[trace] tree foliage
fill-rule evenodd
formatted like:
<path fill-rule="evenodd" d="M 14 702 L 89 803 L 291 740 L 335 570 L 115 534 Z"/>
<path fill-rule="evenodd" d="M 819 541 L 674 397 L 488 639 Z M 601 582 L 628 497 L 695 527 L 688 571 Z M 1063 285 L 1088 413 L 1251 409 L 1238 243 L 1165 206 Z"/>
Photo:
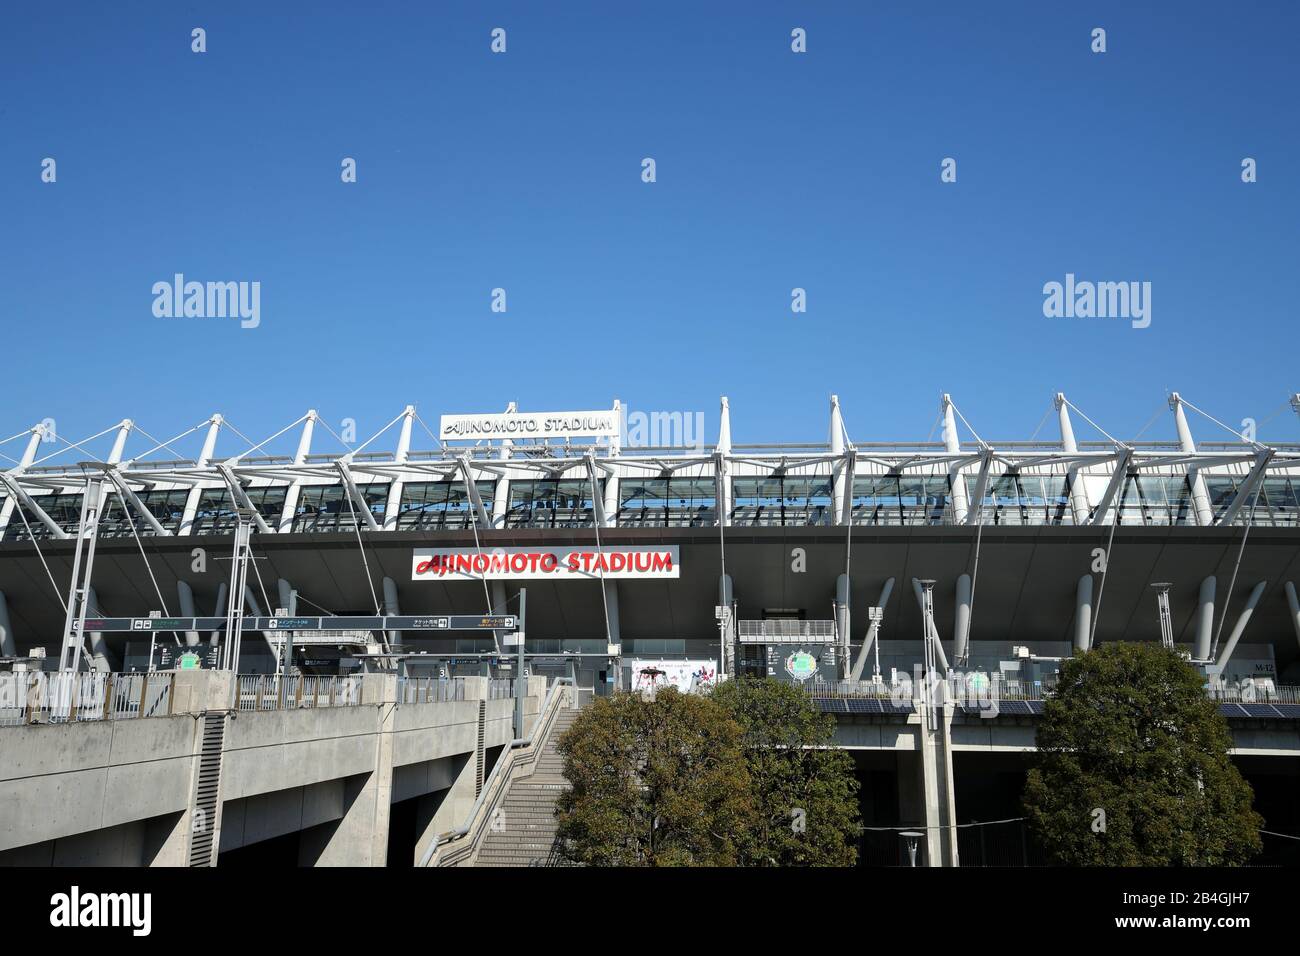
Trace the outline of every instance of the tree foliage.
<path fill-rule="evenodd" d="M 848 752 L 833 747 L 835 718 L 818 710 L 807 694 L 796 685 L 771 679 L 741 678 L 721 683 L 711 695 L 739 724 L 744 732 L 745 757 L 756 811 L 749 821 L 742 854 L 747 865 L 804 866 L 850 866 L 856 863 L 858 838 L 861 832 L 854 760 Z"/>
<path fill-rule="evenodd" d="M 572 789 L 561 796 L 558 806 L 560 853 L 573 862 L 610 866 L 713 865 L 851 865 L 855 860 L 858 828 L 857 785 L 851 756 L 830 748 L 834 718 L 821 714 L 798 688 L 767 679 L 726 682 L 710 695 L 684 695 L 671 688 L 659 690 L 652 698 L 629 692 L 596 699 L 575 722 L 558 745 Z"/>
<path fill-rule="evenodd" d="M 1111 643 L 1067 660 L 1038 729 L 1038 763 L 1028 776 L 1023 800 L 1031 828 L 1054 861 L 1066 865 L 1159 866 L 1240 864 L 1259 851 L 1262 818 L 1252 810 L 1253 792 L 1227 756 L 1233 740 L 1225 720 L 1203 690 L 1203 677 L 1174 652 L 1155 644 Z"/>
<path fill-rule="evenodd" d="M 599 866 L 735 866 L 741 861 L 740 837 L 753 810 L 743 752 L 741 727 L 715 702 L 703 696 L 681 694 L 669 687 L 649 699 L 633 693 L 597 698 L 577 719 L 558 745 L 571 786 L 558 802 L 560 853 L 570 861 Z"/>

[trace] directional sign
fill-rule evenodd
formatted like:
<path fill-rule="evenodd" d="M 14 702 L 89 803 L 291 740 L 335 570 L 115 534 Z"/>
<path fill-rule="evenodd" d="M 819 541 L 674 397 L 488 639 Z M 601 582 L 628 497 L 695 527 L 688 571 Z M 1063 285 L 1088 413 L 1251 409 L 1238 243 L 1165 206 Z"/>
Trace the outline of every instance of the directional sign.
<path fill-rule="evenodd" d="M 418 616 L 398 616 L 265 617 L 244 617 L 241 625 L 245 631 L 293 630 L 298 631 L 360 630 L 420 631 L 518 631 L 518 618 L 513 616 L 466 615 Z M 86 619 L 85 630 L 89 632 L 157 631 L 223 631 L 228 620 L 224 617 L 164 618 L 120 618 Z"/>

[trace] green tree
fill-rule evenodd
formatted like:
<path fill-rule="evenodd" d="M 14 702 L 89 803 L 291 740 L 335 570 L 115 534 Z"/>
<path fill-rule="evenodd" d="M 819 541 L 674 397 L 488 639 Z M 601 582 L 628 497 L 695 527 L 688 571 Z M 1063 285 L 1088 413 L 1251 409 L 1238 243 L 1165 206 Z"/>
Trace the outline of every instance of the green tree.
<path fill-rule="evenodd" d="M 1028 776 L 1023 800 L 1031 828 L 1054 861 L 1066 865 L 1160 866 L 1240 864 L 1259 851 L 1261 818 L 1252 808 L 1253 792 L 1227 756 L 1232 743 L 1229 728 L 1214 702 L 1204 693 L 1202 676 L 1170 649 L 1150 643 L 1112 643 L 1074 657 L 1062 666 L 1060 680 L 1038 729 L 1038 763 Z"/>
<path fill-rule="evenodd" d="M 854 760 L 848 752 L 833 747 L 835 718 L 818 710 L 805 692 L 793 684 L 768 678 L 740 678 L 721 683 L 711 695 L 743 729 L 747 770 L 751 781 L 755 812 L 748 824 L 742 855 L 745 865 L 804 866 L 851 866 L 856 862 L 858 841 L 861 831 Z"/>
<path fill-rule="evenodd" d="M 558 802 L 560 854 L 571 861 L 595 866 L 734 866 L 740 862 L 740 845 L 746 822 L 753 812 L 739 726 L 721 706 L 707 697 L 681 694 L 671 688 L 659 690 L 652 699 L 628 692 L 596 699 L 576 720 L 558 744 L 572 788 Z"/>

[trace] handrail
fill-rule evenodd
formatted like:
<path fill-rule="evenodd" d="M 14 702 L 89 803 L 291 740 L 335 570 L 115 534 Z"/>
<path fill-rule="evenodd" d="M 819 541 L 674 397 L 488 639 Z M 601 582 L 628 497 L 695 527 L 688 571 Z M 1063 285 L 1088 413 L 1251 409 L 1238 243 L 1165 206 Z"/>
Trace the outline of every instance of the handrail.
<path fill-rule="evenodd" d="M 433 866 L 444 845 L 463 838 L 472 832 L 476 821 L 485 807 L 499 780 L 514 765 L 513 758 L 515 751 L 533 745 L 535 739 L 539 744 L 547 738 L 558 708 L 553 703 L 567 687 L 574 687 L 576 700 L 576 686 L 573 678 L 563 677 L 555 680 L 551 685 L 539 711 L 536 725 L 528 736 L 512 740 L 501 758 L 496 762 L 464 824 L 460 827 L 440 834 L 433 840 L 421 859 L 419 866 L 423 868 Z"/>

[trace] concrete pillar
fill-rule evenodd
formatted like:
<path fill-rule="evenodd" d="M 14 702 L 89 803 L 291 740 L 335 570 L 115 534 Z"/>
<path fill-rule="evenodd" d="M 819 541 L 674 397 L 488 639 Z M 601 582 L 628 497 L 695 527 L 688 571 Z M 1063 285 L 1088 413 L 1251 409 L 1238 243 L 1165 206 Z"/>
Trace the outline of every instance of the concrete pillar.
<path fill-rule="evenodd" d="M 917 710 L 921 717 L 920 734 L 920 787 L 924 817 L 926 860 L 928 866 L 954 867 L 959 865 L 951 745 L 951 704 L 933 708 L 918 703 Z"/>
<path fill-rule="evenodd" d="M 225 617 L 228 610 L 228 583 L 221 581 L 218 585 L 213 617 Z M 210 647 L 215 648 L 219 646 L 224 632 L 215 630 L 210 633 Z"/>
<path fill-rule="evenodd" d="M 851 582 L 848 574 L 842 573 L 837 577 L 835 603 L 835 617 L 837 641 L 837 654 L 840 664 L 840 676 L 845 679 L 851 672 L 851 663 L 849 659 L 849 646 L 851 622 Z"/>
<path fill-rule="evenodd" d="M 1252 591 L 1221 654 L 1217 664 L 1218 670 L 1221 676 L 1230 661 L 1233 652 L 1248 623 L 1259 600 L 1267 586 L 1268 581 L 1260 581 Z"/>
<path fill-rule="evenodd" d="M 1216 588 L 1216 577 L 1212 575 L 1204 579 L 1200 587 L 1196 623 L 1194 651 L 1194 659 L 1198 661 L 1209 661 L 1212 647 Z"/>
<path fill-rule="evenodd" d="M 369 772 L 344 779 L 344 809 L 342 818 L 332 825 L 319 827 L 304 833 L 300 841 L 300 865 L 327 866 L 386 866 L 392 792 L 394 727 L 396 714 L 396 674 L 368 674 L 363 676 L 362 705 L 372 704 L 378 708 L 379 731 L 377 735 L 374 768 Z"/>
<path fill-rule="evenodd" d="M 1086 651 L 1090 649 L 1093 607 L 1093 579 L 1091 574 L 1085 574 L 1079 578 L 1076 590 L 1076 614 L 1074 620 L 1074 650 L 1079 651 Z"/>
<path fill-rule="evenodd" d="M 4 592 L 0 590 L 0 657 L 17 657 L 16 641 L 13 632 L 12 625 Z"/>
<path fill-rule="evenodd" d="M 416 825 L 417 835 L 414 848 L 413 862 L 418 866 L 428 852 L 433 841 L 440 835 L 463 826 L 467 821 L 476 801 L 476 755 L 471 753 L 451 756 L 438 761 L 435 783 L 445 783 L 445 787 L 419 798 L 416 805 Z"/>
<path fill-rule="evenodd" d="M 1300 642 L 1300 600 L 1298 600 L 1296 588 L 1293 582 L 1287 581 L 1285 587 L 1290 612 L 1290 616 L 1298 642 Z"/>
<path fill-rule="evenodd" d="M 1188 474 L 1196 522 L 1200 526 L 1205 527 L 1213 525 L 1213 515 L 1203 475 L 1196 466 L 1188 466 Z M 1174 412 L 1177 431 L 1181 451 L 1185 454 L 1195 454 L 1196 450 L 1179 394 L 1175 391 L 1170 397 L 1170 405 Z"/>
<path fill-rule="evenodd" d="M 965 523 L 969 510 L 969 497 L 961 467 L 953 464 L 949 469 L 954 519 L 955 524 Z M 959 435 L 956 427 L 952 401 L 946 392 L 942 397 L 943 431 L 946 452 L 950 454 L 959 454 L 961 450 Z"/>
<path fill-rule="evenodd" d="M 91 666 L 94 671 L 108 673 L 117 670 L 118 663 L 114 654 L 110 651 L 106 638 L 102 632 L 90 632 L 90 644 L 92 657 Z M 95 616 L 107 616 L 101 606 L 95 589 L 92 585 L 88 590 L 89 606 Z"/>
<path fill-rule="evenodd" d="M 619 593 L 616 579 L 603 581 L 604 597 L 608 618 L 609 643 L 616 644 L 621 644 L 621 636 L 619 605 Z"/>
<path fill-rule="evenodd" d="M 208 429 L 199 457 L 196 462 L 197 468 L 207 468 L 215 452 L 215 444 L 223 420 L 221 414 L 215 414 L 208 420 Z M 201 486 L 195 485 L 188 492 L 180 524 L 176 532 L 179 536 L 192 534 L 192 528 L 203 491 Z"/>
<path fill-rule="evenodd" d="M 954 625 L 954 659 L 961 667 L 968 657 L 969 638 L 972 604 L 972 583 L 970 575 L 962 574 L 957 579 Z"/>
<path fill-rule="evenodd" d="M 382 583 L 384 605 L 383 614 L 391 616 L 400 616 L 401 614 L 398 592 L 396 583 L 391 577 L 385 576 Z M 402 643 L 402 631 L 388 631 L 388 638 L 390 645 Z"/>
<path fill-rule="evenodd" d="M 184 580 L 178 578 L 177 583 L 178 600 L 181 617 L 198 617 L 196 607 L 191 586 Z M 200 642 L 200 634 L 196 631 L 185 631 L 185 637 L 186 645 L 190 647 L 197 646 Z"/>

